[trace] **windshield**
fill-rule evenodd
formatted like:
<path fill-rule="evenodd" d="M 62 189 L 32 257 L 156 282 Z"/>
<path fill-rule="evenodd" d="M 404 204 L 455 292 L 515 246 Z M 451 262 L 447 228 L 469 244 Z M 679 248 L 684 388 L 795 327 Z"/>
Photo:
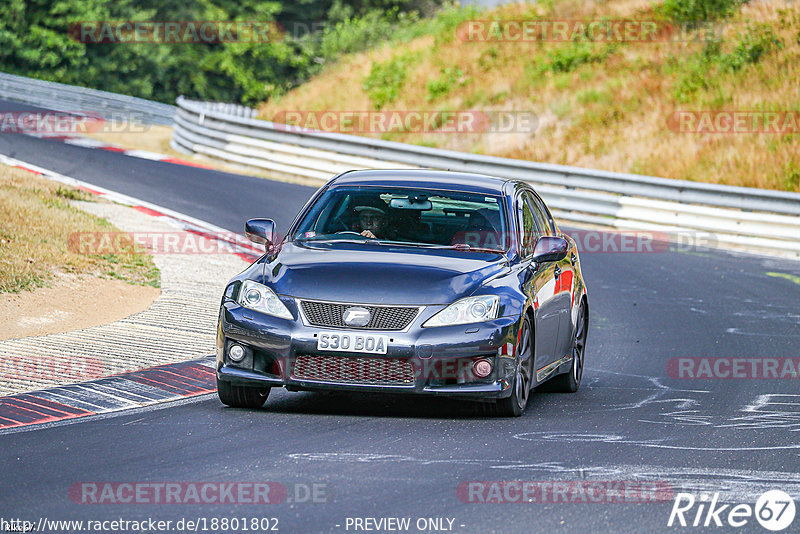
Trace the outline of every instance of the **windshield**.
<path fill-rule="evenodd" d="M 306 241 L 328 241 L 332 240 L 365 241 L 391 244 L 499 252 L 507 250 L 507 223 L 502 204 L 502 197 L 475 193 L 390 187 L 335 187 L 325 192 L 315 203 L 300 223 L 294 235 L 295 239 Z"/>

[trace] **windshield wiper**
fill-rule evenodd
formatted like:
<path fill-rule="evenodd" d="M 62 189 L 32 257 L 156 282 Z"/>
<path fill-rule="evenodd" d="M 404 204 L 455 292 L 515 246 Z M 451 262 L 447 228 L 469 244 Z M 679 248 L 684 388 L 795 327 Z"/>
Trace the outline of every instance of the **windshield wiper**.
<path fill-rule="evenodd" d="M 477 247 L 467 244 L 442 245 L 438 244 L 399 241 L 379 240 L 381 239 L 363 237 L 363 239 L 343 238 L 297 238 L 297 241 L 304 243 L 365 243 L 373 245 L 417 247 L 434 249 L 484 253 L 501 254 L 505 251 L 496 249 L 481 247 Z"/>
<path fill-rule="evenodd" d="M 426 245 L 431 248 L 442 249 L 446 249 L 469 252 L 479 252 L 484 253 L 503 254 L 504 251 L 497 249 L 488 248 L 482 247 L 475 247 L 471 245 L 467 244 L 456 244 L 452 245 Z"/>
<path fill-rule="evenodd" d="M 436 247 L 439 245 L 434 245 L 423 243 L 383 240 L 376 238 L 363 237 L 361 238 L 339 238 L 334 237 L 330 238 L 298 238 L 296 240 L 304 243 L 319 242 L 339 242 L 366 243 L 372 245 L 381 245 L 392 246 L 396 245 L 405 246 L 432 247 Z"/>
<path fill-rule="evenodd" d="M 425 247 L 436 246 L 430 244 L 414 242 L 400 241 L 381 240 L 377 240 L 377 243 L 383 245 L 397 245 L 404 246 L 421 247 Z"/>
<path fill-rule="evenodd" d="M 360 239 L 348 238 L 327 238 L 323 239 L 313 238 L 298 238 L 297 241 L 305 244 L 308 243 L 354 243 L 375 242 L 376 240 L 369 238 Z"/>
<path fill-rule="evenodd" d="M 453 250 L 499 254 L 503 254 L 503 250 L 481 247 L 477 247 L 467 244 L 462 244 L 446 245 L 427 243 L 412 242 L 379 240 L 375 241 L 374 240 L 370 243 L 375 243 L 376 242 L 381 245 L 395 245 L 417 247 L 436 249 L 446 249 Z"/>

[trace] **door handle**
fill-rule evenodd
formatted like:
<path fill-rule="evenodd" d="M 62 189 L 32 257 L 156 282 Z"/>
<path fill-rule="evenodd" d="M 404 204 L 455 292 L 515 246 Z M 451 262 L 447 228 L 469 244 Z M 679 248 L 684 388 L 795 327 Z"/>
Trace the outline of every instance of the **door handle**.
<path fill-rule="evenodd" d="M 554 275 L 556 279 L 559 278 L 560 275 L 562 271 L 561 270 L 560 266 L 556 265 L 554 269 Z"/>

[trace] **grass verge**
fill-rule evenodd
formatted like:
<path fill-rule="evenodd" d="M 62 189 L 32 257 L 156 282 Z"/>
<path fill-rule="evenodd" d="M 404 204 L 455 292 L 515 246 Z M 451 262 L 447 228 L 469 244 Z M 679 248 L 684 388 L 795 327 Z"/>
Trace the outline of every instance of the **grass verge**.
<path fill-rule="evenodd" d="M 79 190 L 50 181 L 27 171 L 0 164 L 0 276 L 0 293 L 15 293 L 47 285 L 56 272 L 93 275 L 102 278 L 121 279 L 133 284 L 160 287 L 160 274 L 149 254 L 133 251 L 124 254 L 92 255 L 70 250 L 68 237 L 77 232 L 113 232 L 118 230 L 105 220 L 79 210 L 70 204 L 70 200 L 92 200 L 92 196 Z"/>

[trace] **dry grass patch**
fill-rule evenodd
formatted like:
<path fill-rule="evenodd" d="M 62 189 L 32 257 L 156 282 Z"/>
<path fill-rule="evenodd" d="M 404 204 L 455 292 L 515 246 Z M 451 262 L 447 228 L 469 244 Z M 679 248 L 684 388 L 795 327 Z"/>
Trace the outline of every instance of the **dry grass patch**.
<path fill-rule="evenodd" d="M 0 293 L 12 293 L 44 286 L 59 272 L 90 275 L 123 280 L 133 284 L 159 286 L 159 273 L 150 256 L 136 251 L 120 254 L 91 255 L 69 250 L 69 236 L 79 232 L 110 232 L 119 231 L 105 220 L 81 211 L 70 204 L 70 200 L 90 200 L 90 194 L 53 182 L 21 169 L 0 165 L 0 275 Z"/>

